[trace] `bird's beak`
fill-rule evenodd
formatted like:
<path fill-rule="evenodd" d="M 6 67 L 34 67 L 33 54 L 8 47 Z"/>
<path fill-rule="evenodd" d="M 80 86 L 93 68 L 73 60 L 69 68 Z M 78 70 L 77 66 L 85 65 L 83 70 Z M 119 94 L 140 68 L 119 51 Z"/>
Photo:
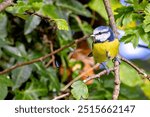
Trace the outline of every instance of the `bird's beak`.
<path fill-rule="evenodd" d="M 89 36 L 94 37 L 96 36 L 93 34 Z"/>

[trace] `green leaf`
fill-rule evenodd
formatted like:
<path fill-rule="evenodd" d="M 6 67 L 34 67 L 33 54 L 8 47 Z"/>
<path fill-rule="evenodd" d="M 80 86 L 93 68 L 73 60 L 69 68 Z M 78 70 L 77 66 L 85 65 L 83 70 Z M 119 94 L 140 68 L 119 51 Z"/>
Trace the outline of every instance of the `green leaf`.
<path fill-rule="evenodd" d="M 104 0 L 91 0 L 88 4 L 88 5 L 92 10 L 97 12 L 99 14 L 107 21 L 108 19 L 107 13 L 105 9 L 105 7 L 103 1 Z M 121 7 L 120 1 L 119 3 L 118 0 L 110 0 L 111 4 L 111 7 L 113 11 L 117 8 Z"/>
<path fill-rule="evenodd" d="M 31 74 L 32 70 L 33 69 L 29 66 L 25 66 L 18 68 L 13 71 L 12 72 L 12 79 L 14 83 L 13 90 L 16 90 L 14 89 L 19 88 L 22 84 L 28 80 Z"/>
<path fill-rule="evenodd" d="M 7 97 L 8 91 L 7 87 L 9 86 L 13 86 L 13 82 L 12 84 L 11 78 L 10 80 L 6 75 L 0 75 L 0 100 L 5 99 L 6 95 Z"/>
<path fill-rule="evenodd" d="M 16 2 L 18 3 L 13 6 L 9 7 L 5 10 L 7 10 L 7 12 L 9 12 L 15 15 L 18 14 L 24 14 L 24 12 L 32 8 L 32 6 L 28 4 L 23 1 L 20 1 L 20 0 Z"/>
<path fill-rule="evenodd" d="M 4 40 L 6 38 L 7 34 L 7 16 L 5 14 L 1 14 L 0 12 L 0 40 L 3 39 Z"/>
<path fill-rule="evenodd" d="M 5 85 L 10 87 L 13 86 L 13 82 L 12 81 L 9 77 L 9 76 L 4 75 L 0 75 L 0 83 L 5 84 Z"/>
<path fill-rule="evenodd" d="M 28 20 L 27 19 L 25 23 L 24 34 L 26 35 L 30 33 L 39 25 L 41 20 L 40 17 L 33 15 L 34 16 L 30 16 Z"/>
<path fill-rule="evenodd" d="M 144 21 L 143 21 L 145 25 L 150 24 L 150 20 L 148 19 L 150 19 L 150 15 L 146 15 L 144 18 Z"/>
<path fill-rule="evenodd" d="M 91 13 L 79 2 L 76 0 L 57 0 L 56 5 L 59 7 L 65 8 L 66 9 L 72 11 L 72 13 L 73 13 L 84 16 L 89 17 L 91 17 Z"/>
<path fill-rule="evenodd" d="M 4 98 L 7 96 L 8 92 L 7 85 L 6 85 L 2 83 L 0 83 L 0 100 L 6 99 Z"/>
<path fill-rule="evenodd" d="M 135 35 L 133 34 L 129 34 L 124 36 L 123 36 L 120 41 L 125 43 L 129 43 L 130 42 L 134 39 Z"/>
<path fill-rule="evenodd" d="M 14 47 L 6 45 L 6 46 L 3 47 L 6 52 L 12 56 L 22 57 L 21 53 L 17 47 Z"/>
<path fill-rule="evenodd" d="M 55 19 L 59 18 L 57 9 L 54 5 L 48 4 L 46 6 L 45 4 L 42 8 L 42 14 L 43 14 L 50 17 L 51 19 Z"/>
<path fill-rule="evenodd" d="M 149 24 L 145 26 L 144 31 L 147 32 L 145 33 L 150 32 L 150 24 Z"/>
<path fill-rule="evenodd" d="M 147 44 L 149 44 L 150 42 L 149 43 L 150 33 L 146 33 L 143 28 L 144 27 L 139 27 L 138 29 L 138 33 L 141 39 Z"/>
<path fill-rule="evenodd" d="M 46 77 L 48 74 L 48 78 L 50 78 L 50 82 L 49 89 L 55 91 L 53 90 L 58 91 L 60 90 L 60 84 L 56 73 L 58 72 L 56 70 L 52 68 L 48 68 L 47 71 Z"/>
<path fill-rule="evenodd" d="M 136 34 L 133 40 L 132 38 L 132 41 L 131 41 L 133 45 L 134 49 L 135 48 L 138 46 L 139 42 L 139 36 L 138 38 Z"/>
<path fill-rule="evenodd" d="M 147 5 L 145 9 L 145 13 L 148 14 L 150 13 L 150 3 L 148 4 Z"/>
<path fill-rule="evenodd" d="M 132 87 L 138 85 L 139 85 L 143 82 L 141 78 L 137 72 L 138 71 L 136 71 L 131 67 L 126 64 L 122 63 L 120 66 L 120 74 L 121 82 L 127 85 Z"/>
<path fill-rule="evenodd" d="M 32 5 L 33 9 L 37 11 L 40 10 L 40 9 L 43 5 L 43 3 L 41 2 L 33 2 Z"/>
<path fill-rule="evenodd" d="M 100 14 L 105 20 L 108 20 L 107 11 L 106 13 L 105 7 L 103 1 L 104 0 L 91 0 L 88 4 L 89 7 L 93 10 Z M 101 7 L 98 7 L 99 6 Z"/>
<path fill-rule="evenodd" d="M 71 92 L 74 98 L 76 98 L 78 100 L 82 98 L 87 99 L 89 95 L 88 93 L 88 89 L 86 84 L 85 84 L 81 81 L 77 81 L 75 82 L 71 85 L 72 89 Z"/>
<path fill-rule="evenodd" d="M 48 91 L 47 86 L 45 85 L 41 82 L 37 80 L 34 80 L 37 78 L 32 79 L 32 82 L 26 84 L 26 87 L 24 91 L 18 91 L 17 89 L 15 99 L 29 100 L 33 100 L 38 99 L 42 96 L 47 96 L 48 94 L 47 95 Z"/>
<path fill-rule="evenodd" d="M 57 28 L 60 30 L 69 30 L 68 23 L 67 24 L 66 20 L 62 19 L 54 19 L 57 25 Z"/>
<path fill-rule="evenodd" d="M 141 100 L 145 100 L 148 98 L 146 96 L 139 85 L 133 86 L 132 87 L 124 84 L 123 82 L 121 85 L 120 92 L 120 96 L 119 97 L 123 96 L 127 98 L 126 99 L 132 100 L 141 99 Z"/>

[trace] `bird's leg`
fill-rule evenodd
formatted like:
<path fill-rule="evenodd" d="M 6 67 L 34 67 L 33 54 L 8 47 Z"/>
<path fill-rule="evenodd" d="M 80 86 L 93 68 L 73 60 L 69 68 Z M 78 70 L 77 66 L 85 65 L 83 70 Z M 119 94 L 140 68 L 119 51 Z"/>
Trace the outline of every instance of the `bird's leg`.
<path fill-rule="evenodd" d="M 120 65 L 121 63 L 121 61 L 119 57 L 117 55 L 113 60 L 113 62 L 118 61 L 119 63 Z"/>
<path fill-rule="evenodd" d="M 105 62 L 103 62 L 100 64 L 100 68 L 104 68 L 106 70 L 107 74 L 108 76 L 110 72 L 110 71 L 108 67 L 107 67 Z"/>

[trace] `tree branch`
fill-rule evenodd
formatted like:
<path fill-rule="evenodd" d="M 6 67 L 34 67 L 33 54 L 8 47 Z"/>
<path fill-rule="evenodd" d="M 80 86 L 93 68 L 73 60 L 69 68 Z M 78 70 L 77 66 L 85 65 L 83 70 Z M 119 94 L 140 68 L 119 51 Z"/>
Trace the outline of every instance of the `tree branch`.
<path fill-rule="evenodd" d="M 68 83 L 61 91 L 64 91 L 68 89 L 68 87 L 70 87 L 74 82 L 78 80 L 83 76 L 87 74 L 89 72 L 93 70 L 98 68 L 99 66 L 99 64 L 94 65 L 92 68 L 91 68 L 81 74 Z"/>
<path fill-rule="evenodd" d="M 3 0 L 5 1 L 1 3 L 0 6 L 0 12 L 4 10 L 8 7 L 12 5 L 13 5 L 13 0 Z"/>
<path fill-rule="evenodd" d="M 90 76 L 86 79 L 82 81 L 85 83 L 93 79 L 99 78 L 104 75 L 107 74 L 107 70 L 104 70 L 99 73 L 95 75 Z M 108 70 L 113 71 L 115 70 L 115 68 L 111 68 Z"/>
<path fill-rule="evenodd" d="M 119 72 L 120 74 L 119 66 L 119 62 L 117 61 L 114 62 L 114 66 L 116 69 L 114 71 L 115 76 L 114 85 L 115 85 L 114 88 L 113 95 L 112 99 L 115 100 L 117 100 L 119 95 L 120 89 L 120 77 Z"/>
<path fill-rule="evenodd" d="M 112 29 L 115 34 L 115 37 L 118 38 L 118 34 L 117 29 L 115 22 L 114 16 L 111 8 L 110 1 L 108 0 L 103 0 L 105 8 L 107 12 L 110 25 Z"/>
<path fill-rule="evenodd" d="M 66 93 L 55 97 L 53 100 L 57 100 L 61 99 L 70 95 L 70 93 Z"/>
<path fill-rule="evenodd" d="M 117 28 L 115 22 L 114 16 L 111 8 L 110 1 L 108 0 L 103 0 L 105 8 L 107 12 L 110 25 L 111 26 L 116 38 L 118 38 Z M 119 67 L 119 62 L 117 61 L 114 62 L 114 66 L 116 69 L 114 71 L 115 75 L 114 86 L 113 96 L 112 99 L 114 100 L 118 99 L 120 88 L 120 82 Z"/>
<path fill-rule="evenodd" d="M 67 45 L 52 52 L 51 53 L 36 59 L 34 59 L 30 61 L 22 63 L 18 63 L 15 65 L 9 68 L 2 71 L 0 71 L 0 75 L 3 74 L 7 73 L 19 67 L 27 65 L 32 64 L 36 62 L 40 62 L 55 54 L 69 47 L 82 41 L 87 39 L 89 36 L 87 35 L 82 37 L 78 39 L 77 39 L 71 43 Z"/>

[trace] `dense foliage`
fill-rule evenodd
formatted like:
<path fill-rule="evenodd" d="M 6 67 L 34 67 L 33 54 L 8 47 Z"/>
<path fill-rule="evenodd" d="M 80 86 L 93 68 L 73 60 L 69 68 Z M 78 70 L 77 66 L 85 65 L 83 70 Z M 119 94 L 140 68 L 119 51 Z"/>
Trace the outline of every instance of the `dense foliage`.
<path fill-rule="evenodd" d="M 90 0 L 86 1 L 82 0 L 16 0 L 13 6 L 10 6 L 0 13 L 0 69 L 1 71 L 19 63 L 30 61 L 48 54 L 54 50 L 60 48 L 85 35 L 91 34 L 94 28 L 100 25 L 108 25 L 108 19 L 103 2 L 103 0 Z M 83 72 L 92 67 L 94 60 L 88 57 L 92 41 L 89 37 L 89 39 L 80 44 L 69 47 L 58 53 L 54 56 L 42 61 L 33 63 L 25 66 L 19 67 L 7 73 L 0 76 L 0 99 L 52 99 L 56 96 L 62 93 L 61 89 L 70 81 L 81 74 Z M 125 43 L 132 42 L 135 48 L 136 47 L 140 38 L 150 46 L 149 36 L 150 38 L 150 3 L 146 0 L 139 1 L 137 0 L 127 0 L 127 6 L 122 5 L 119 0 L 111 0 L 112 9 L 115 15 L 116 21 L 118 28 L 125 30 L 126 35 L 120 40 Z M 80 80 L 74 83 L 67 91 L 71 91 L 71 95 L 64 99 L 111 99 L 114 86 L 114 75 L 112 74 L 103 76 L 100 80 L 98 79 L 91 81 L 85 84 Z M 140 79 L 141 78 L 135 70 L 126 64 L 122 62 L 120 66 L 121 88 L 119 99 L 150 99 L 150 85 L 149 81 Z M 95 72 L 93 71 L 81 78 L 83 79 Z M 53 58 L 52 64 L 48 64 Z M 37 17 L 36 13 L 42 15 Z M 112 66 L 111 60 L 109 66 Z"/>

